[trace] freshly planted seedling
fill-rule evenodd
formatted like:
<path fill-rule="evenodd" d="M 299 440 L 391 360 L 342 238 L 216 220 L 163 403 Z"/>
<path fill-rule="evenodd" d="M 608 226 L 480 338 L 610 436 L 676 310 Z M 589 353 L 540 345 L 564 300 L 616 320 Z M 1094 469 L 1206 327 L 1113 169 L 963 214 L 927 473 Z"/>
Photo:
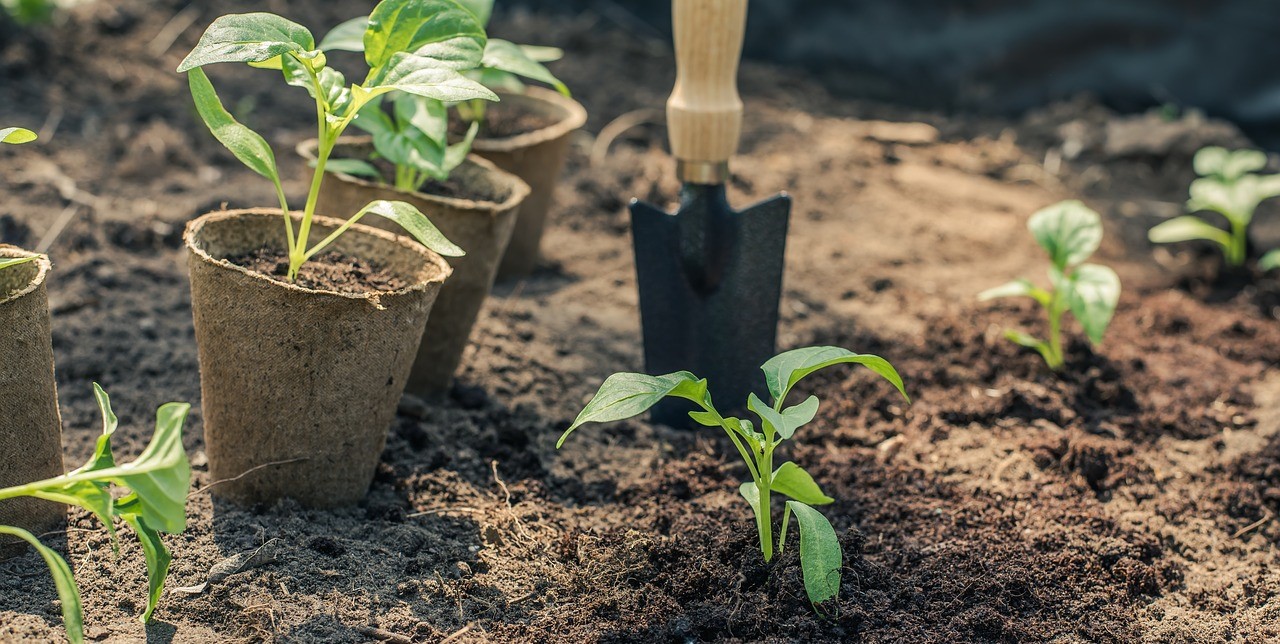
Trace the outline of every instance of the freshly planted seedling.
<path fill-rule="evenodd" d="M 639 416 L 667 396 L 690 400 L 702 410 L 690 412 L 690 417 L 703 426 L 723 429 L 741 456 L 752 478 L 738 489 L 755 514 L 760 545 L 765 561 L 770 561 L 775 554 L 771 504 L 773 492 L 788 497 L 777 539 L 777 552 L 783 551 L 792 513 L 799 524 L 801 566 L 807 595 L 814 606 L 838 596 L 843 556 L 835 531 L 825 517 L 811 506 L 833 503 L 806 471 L 790 460 L 774 468 L 775 449 L 815 417 L 820 403 L 815 395 L 792 407 L 784 406 L 793 387 L 805 377 L 824 368 L 840 364 L 861 364 L 890 382 L 906 398 L 902 380 L 891 364 L 879 356 L 857 354 L 838 347 L 813 347 L 784 352 L 762 365 L 772 405 L 751 394 L 746 407 L 759 418 L 759 430 L 751 420 L 724 416 L 714 407 L 705 380 L 685 371 L 655 377 L 636 373 L 620 373 L 610 376 L 557 443 L 558 449 L 573 431 L 588 422 L 611 422 Z"/>
<path fill-rule="evenodd" d="M 1254 150 L 1229 151 L 1223 148 L 1210 146 L 1198 151 L 1193 160 L 1194 169 L 1200 177 L 1192 182 L 1187 207 L 1188 212 L 1212 211 L 1221 214 L 1229 223 L 1229 232 L 1196 216 L 1188 215 L 1171 219 L 1152 228 L 1149 232 L 1149 240 L 1155 243 L 1171 243 L 1206 239 L 1222 247 L 1226 264 L 1231 267 L 1242 267 L 1248 258 L 1248 229 L 1256 209 L 1261 202 L 1280 195 L 1280 175 L 1260 175 L 1255 173 L 1266 167 L 1267 154 Z"/>
<path fill-rule="evenodd" d="M 365 215 L 374 214 L 395 222 L 425 246 L 444 256 L 462 256 L 464 251 L 447 240 L 417 208 L 406 202 L 378 200 L 367 204 L 330 235 L 309 248 L 309 235 L 327 165 L 338 138 L 366 106 L 389 92 L 397 91 L 443 102 L 497 98 L 493 92 L 461 73 L 479 65 L 487 41 L 483 28 L 474 15 L 451 0 L 383 0 L 365 20 L 360 42 L 369 71 L 363 82 L 348 85 L 344 75 L 328 65 L 324 51 L 305 27 L 270 13 L 233 14 L 217 18 L 177 70 L 187 73 L 197 109 L 215 137 L 247 166 L 274 183 L 283 214 L 289 248 L 288 280 L 293 281 L 302 265 L 332 243 Z M 224 62 L 241 62 L 260 68 L 279 70 L 288 84 L 305 88 L 315 100 L 319 142 L 317 160 L 299 228 L 295 232 L 272 150 L 263 138 L 235 120 L 222 105 L 202 66 Z M 351 28 L 339 36 L 355 38 Z"/>
<path fill-rule="evenodd" d="M 1087 336 L 1094 345 L 1100 344 L 1116 309 L 1121 287 L 1118 276 L 1110 267 L 1085 262 L 1099 247 L 1104 234 L 1099 215 L 1078 201 L 1067 200 L 1034 213 L 1027 224 L 1036 241 L 1050 254 L 1051 265 L 1048 271 L 1051 287 L 1046 290 L 1023 278 L 981 293 L 978 298 L 983 301 L 1006 297 L 1031 297 L 1045 309 L 1049 323 L 1049 337 L 1046 342 L 1016 330 L 1007 330 L 1004 335 L 1011 341 L 1039 352 L 1051 369 L 1060 370 L 1065 363 L 1062 340 L 1062 319 L 1068 311 L 1080 322 Z"/>
<path fill-rule="evenodd" d="M 155 432 L 149 445 L 134 462 L 118 465 L 112 452 L 111 439 L 118 425 L 107 394 L 95 383 L 94 392 L 103 417 L 103 430 L 90 461 L 80 468 L 58 477 L 0 490 L 0 500 L 28 497 L 84 508 L 95 515 L 109 531 L 118 554 L 119 548 L 114 522 L 118 519 L 132 527 L 140 542 L 148 571 L 149 591 L 141 621 L 149 623 L 162 593 L 172 558 L 159 533 L 178 534 L 186 529 L 186 501 L 190 480 L 190 469 L 182 441 L 182 430 L 190 405 L 170 402 L 158 409 Z M 79 591 L 70 567 L 58 553 L 42 544 L 36 536 L 21 528 L 0 525 L 0 533 L 23 540 L 36 549 L 51 571 L 59 597 L 69 641 L 84 642 L 83 613 Z M 112 494 L 113 488 L 126 488 L 130 493 L 120 498 Z"/>

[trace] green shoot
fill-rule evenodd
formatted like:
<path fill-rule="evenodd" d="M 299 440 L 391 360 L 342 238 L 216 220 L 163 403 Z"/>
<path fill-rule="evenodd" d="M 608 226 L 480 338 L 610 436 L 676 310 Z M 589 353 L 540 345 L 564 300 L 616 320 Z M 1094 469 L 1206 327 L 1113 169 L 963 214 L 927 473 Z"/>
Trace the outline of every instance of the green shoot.
<path fill-rule="evenodd" d="M 30 257 L 6 258 L 0 258 L 0 270 L 34 261 L 40 257 L 38 256 L 28 256 Z"/>
<path fill-rule="evenodd" d="M 150 444 L 134 462 L 116 465 L 110 442 L 118 424 L 107 394 L 95 383 L 94 392 L 103 417 L 103 430 L 90 461 L 80 468 L 58 477 L 0 490 L 0 500 L 27 497 L 81 507 L 93 513 L 109 530 L 117 551 L 118 545 L 114 522 L 117 518 L 131 527 L 139 539 L 147 566 L 149 587 L 145 611 L 140 620 L 150 622 L 163 591 L 172 556 L 159 533 L 178 534 L 186 529 L 186 501 L 190 480 L 190 469 L 182 441 L 182 430 L 190 406 L 184 403 L 169 403 L 158 409 L 155 431 Z M 69 566 L 59 554 L 40 543 L 37 537 L 19 528 L 0 525 L 0 533 L 19 538 L 35 548 L 48 565 L 58 591 L 68 639 L 75 644 L 84 642 L 83 611 L 78 588 Z M 112 494 L 112 486 L 129 490 L 129 495 L 120 498 Z"/>
<path fill-rule="evenodd" d="M 5 128 L 0 128 L 0 143 L 15 144 L 22 144 L 37 140 L 37 135 L 30 130 L 18 127 L 7 127 Z"/>
<path fill-rule="evenodd" d="M 382 0 L 364 22 L 360 43 L 369 71 L 363 82 L 348 85 L 343 74 L 327 65 L 324 46 L 350 45 L 357 29 L 348 27 L 317 47 L 311 32 L 302 26 L 271 13 L 232 14 L 216 19 L 177 70 L 188 73 L 190 87 L 199 113 L 212 132 L 242 163 L 273 182 L 282 209 L 289 247 L 288 280 L 295 280 L 302 265 L 338 238 L 336 233 L 309 247 L 310 230 L 327 165 L 339 137 L 366 106 L 393 90 L 443 102 L 498 98 L 490 90 L 462 74 L 480 64 L 487 40 L 482 26 L 475 16 L 452 0 Z M 299 227 L 295 232 L 273 152 L 262 137 L 234 119 L 223 106 L 203 69 L 207 64 L 237 62 L 279 71 L 287 84 L 305 88 L 315 101 L 319 144 L 317 161 Z M 462 256 L 464 252 L 445 238 L 419 210 L 404 201 L 374 201 L 350 217 L 341 233 L 370 213 L 397 222 L 423 245 L 444 256 Z"/>
<path fill-rule="evenodd" d="M 751 394 L 746 407 L 758 417 L 759 428 L 750 420 L 723 416 L 712 403 L 706 380 L 684 371 L 655 377 L 636 373 L 617 373 L 608 378 L 556 445 L 560 448 L 572 432 L 588 422 L 602 423 L 627 419 L 643 413 L 668 395 L 693 401 L 701 410 L 690 412 L 690 417 L 703 426 L 723 429 L 740 455 L 752 479 L 738 488 L 755 516 L 761 551 L 767 563 L 775 554 L 772 515 L 772 493 L 787 497 L 776 550 L 782 552 L 791 515 L 795 514 L 800 534 L 800 556 L 806 592 L 814 607 L 838 596 L 843 558 L 838 539 L 828 520 L 810 506 L 833 503 L 806 471 L 792 461 L 774 468 L 774 451 L 817 415 L 820 400 L 814 395 L 797 405 L 784 407 L 791 390 L 800 380 L 819 370 L 839 364 L 861 364 L 890 382 L 906 398 L 902 379 L 889 362 L 877 356 L 856 354 L 838 347 L 813 347 L 784 352 L 762 365 L 772 405 Z"/>
<path fill-rule="evenodd" d="M 553 47 L 518 45 L 505 40 L 490 39 L 486 47 L 480 68 L 469 74 L 491 89 L 521 93 L 526 89 L 520 78 L 548 84 L 565 96 L 571 96 L 568 88 L 545 67 L 544 63 L 556 61 L 563 57 L 563 51 Z M 487 102 L 473 100 L 457 104 L 460 116 L 472 123 L 484 123 L 487 111 Z M 492 15 L 494 0 L 459 0 L 460 4 L 472 11 L 486 28 Z"/>
<path fill-rule="evenodd" d="M 1229 151 L 1223 148 L 1210 146 L 1197 151 L 1193 161 L 1194 169 L 1200 177 L 1192 182 L 1187 207 L 1188 212 L 1212 211 L 1221 214 L 1229 223 L 1229 230 L 1224 230 L 1196 216 L 1186 215 L 1166 221 L 1152 228 L 1148 236 L 1153 243 L 1172 243 L 1196 240 L 1205 240 L 1213 242 L 1222 248 L 1226 264 L 1231 267 L 1242 267 L 1248 258 L 1248 229 L 1256 209 L 1261 202 L 1280 195 L 1280 175 L 1260 175 L 1255 173 L 1266 167 L 1267 154 L 1254 150 Z"/>
<path fill-rule="evenodd" d="M 439 101 L 402 93 L 394 96 L 392 114 L 387 114 L 379 104 L 371 104 L 360 112 L 355 121 L 356 126 L 372 135 L 375 153 L 395 165 L 394 186 L 399 190 L 412 192 L 419 191 L 428 180 L 444 181 L 466 159 L 479 128 L 477 124 L 472 124 L 463 141 L 450 145 L 448 141 L 448 126 L 447 105 Z M 342 159 L 352 164 L 340 171 L 381 181 L 382 175 L 373 165 L 363 161 Z"/>
<path fill-rule="evenodd" d="M 1267 271 L 1280 269 L 1280 248 L 1269 252 L 1260 259 L 1259 264 L 1259 268 L 1263 271 Z"/>
<path fill-rule="evenodd" d="M 1046 290 L 1023 278 L 983 292 L 978 296 L 981 301 L 1006 297 L 1031 297 L 1045 309 L 1049 323 L 1049 339 L 1044 341 L 1017 330 L 1006 330 L 1005 337 L 1022 346 L 1037 350 L 1051 369 L 1060 370 L 1065 364 L 1062 337 L 1062 320 L 1065 313 L 1071 312 L 1081 324 L 1090 341 L 1096 345 L 1100 344 L 1117 307 L 1121 286 L 1116 272 L 1106 266 L 1084 263 L 1100 246 L 1104 233 L 1099 215 L 1079 201 L 1069 200 L 1048 207 L 1032 215 L 1027 225 L 1038 243 L 1049 253 L 1052 264 L 1048 271 L 1051 288 Z"/>

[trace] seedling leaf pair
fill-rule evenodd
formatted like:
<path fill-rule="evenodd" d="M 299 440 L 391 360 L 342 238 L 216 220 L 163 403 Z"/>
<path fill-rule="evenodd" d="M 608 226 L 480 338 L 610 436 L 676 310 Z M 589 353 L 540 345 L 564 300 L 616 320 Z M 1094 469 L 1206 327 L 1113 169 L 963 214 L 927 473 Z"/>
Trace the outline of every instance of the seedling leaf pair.
<path fill-rule="evenodd" d="M 1069 310 L 1080 323 L 1091 342 L 1096 345 L 1101 343 L 1117 306 L 1121 287 L 1118 276 L 1110 267 L 1085 262 L 1099 247 L 1104 236 L 1100 216 L 1079 201 L 1069 200 L 1052 205 L 1033 214 L 1028 223 L 1028 228 L 1036 240 L 1050 255 L 1049 280 L 1052 286 L 1046 290 L 1025 279 L 1019 279 L 983 292 L 978 296 L 981 301 L 1010 297 L 1028 297 L 1037 302 L 1047 313 L 1050 329 L 1049 340 L 1043 341 L 1020 331 L 1010 330 L 1005 332 L 1006 338 L 1022 346 L 1037 350 L 1052 369 L 1060 369 L 1065 364 L 1061 335 L 1061 319 Z"/>
<path fill-rule="evenodd" d="M 838 596 L 843 557 L 838 539 L 828 520 L 810 506 L 833 503 L 810 474 L 792 461 L 773 469 L 773 459 L 776 448 L 815 417 L 820 403 L 815 395 L 792 407 L 783 407 L 792 388 L 802 379 L 821 369 L 840 364 L 860 364 L 886 379 L 906 398 L 902 379 L 892 365 L 879 356 L 862 355 L 837 347 L 814 347 L 785 352 L 766 362 L 762 367 L 772 400 L 771 405 L 751 393 L 746 407 L 760 419 L 760 432 L 750 420 L 723 416 L 714 406 L 707 391 L 707 381 L 685 371 L 659 376 L 623 372 L 609 376 L 557 444 L 558 448 L 579 427 L 588 422 L 608 422 L 626 419 L 642 414 L 665 397 L 672 396 L 692 401 L 701 409 L 689 414 L 700 425 L 721 428 L 738 450 L 752 478 L 740 485 L 739 491 L 753 511 L 765 561 L 773 559 L 774 530 L 771 519 L 771 494 L 787 496 L 777 550 L 784 549 L 791 514 L 795 513 L 801 534 L 800 555 L 807 596 L 815 606 Z"/>
<path fill-rule="evenodd" d="M 161 533 L 178 534 L 186 529 L 185 503 L 190 483 L 190 468 L 182 443 L 182 430 L 190 405 L 170 402 L 158 410 L 154 435 L 146 449 L 133 462 L 117 465 L 111 450 L 111 438 L 119 424 L 106 393 L 95 383 L 94 392 L 103 416 L 103 433 L 99 438 L 93 455 L 84 466 L 58 477 L 0 490 L 0 500 L 24 497 L 31 497 L 85 508 L 99 518 L 110 532 L 114 546 L 119 553 L 114 524 L 116 518 L 130 525 L 140 541 L 148 572 L 148 594 L 142 622 L 149 622 L 162 594 L 172 557 L 162 540 Z M 74 643 L 84 642 L 83 610 L 78 589 L 70 568 L 62 557 L 24 529 L 0 525 L 0 533 L 18 537 L 35 547 L 48 566 L 57 587 L 68 637 Z M 130 493 L 117 501 L 111 493 L 112 486 L 129 489 Z"/>

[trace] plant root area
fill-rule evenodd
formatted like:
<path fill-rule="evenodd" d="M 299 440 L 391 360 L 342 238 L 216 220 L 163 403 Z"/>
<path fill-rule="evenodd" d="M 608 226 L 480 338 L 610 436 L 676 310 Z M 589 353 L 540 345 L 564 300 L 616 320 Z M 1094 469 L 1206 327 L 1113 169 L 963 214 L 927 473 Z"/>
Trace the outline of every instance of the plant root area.
<path fill-rule="evenodd" d="M 70 512 L 67 532 L 46 538 L 68 557 L 83 590 L 88 637 L 95 642 L 568 642 L 809 641 L 916 642 L 1259 642 L 1280 640 L 1280 289 L 1274 275 L 1223 281 L 1197 247 L 1152 248 L 1144 231 L 1183 208 L 1194 149 L 1206 144 L 1249 145 L 1234 126 L 1191 114 L 1172 118 L 1116 114 L 1083 98 L 1055 104 L 1012 119 L 956 115 L 831 96 L 799 69 L 747 62 L 741 74 L 747 121 L 730 197 L 740 206 L 785 190 L 795 197 L 779 343 L 782 348 L 829 344 L 884 356 L 899 367 L 914 401 L 908 406 L 872 374 L 842 367 L 811 378 L 798 389 L 823 397 L 820 413 L 785 455 L 809 470 L 837 503 L 824 509 L 842 541 L 845 559 L 840 597 L 818 615 L 806 601 L 795 547 L 765 564 L 748 508 L 735 491 L 747 472 L 721 434 L 672 430 L 640 419 L 583 429 L 559 452 L 555 441 L 607 374 L 643 368 L 626 202 L 633 197 L 669 204 L 679 192 L 660 114 L 675 73 L 669 44 L 622 28 L 611 13 L 559 16 L 514 12 L 497 17 L 495 36 L 567 49 L 556 70 L 593 115 L 575 142 L 535 276 L 497 289 L 480 318 L 455 387 L 439 405 L 404 401 L 367 499 L 356 507 L 321 513 L 287 502 L 242 509 L 217 500 L 203 449 L 199 378 L 181 233 L 186 221 L 210 210 L 273 205 L 273 189 L 219 146 L 194 114 L 184 79 L 172 71 L 214 16 L 261 9 L 263 3 L 120 0 L 82 5 L 54 28 L 0 38 L 0 112 L 6 122 L 45 130 L 45 141 L 0 153 L 0 238 L 30 247 L 52 239 L 51 303 L 68 466 L 85 461 L 101 428 L 89 383 L 106 387 L 124 424 L 116 434 L 122 459 L 142 450 L 157 404 L 178 400 L 195 404 L 186 440 L 194 469 L 188 532 L 166 538 L 175 556 L 166 594 L 152 625 L 138 623 L 147 587 L 141 553 L 126 529 L 118 558 L 106 530 L 85 512 Z M 1000 336 L 1005 327 L 1045 333 L 1039 311 L 1016 303 L 978 303 L 976 293 L 1022 275 L 1045 284 L 1046 258 L 1024 227 L 1031 212 L 1065 198 L 1080 198 L 1103 215 L 1107 233 L 1097 259 L 1116 268 L 1125 283 L 1121 304 L 1104 345 L 1091 349 L 1072 322 L 1068 365 L 1060 375 Z M 315 132 L 309 97 L 259 70 L 221 65 L 210 73 L 233 113 L 274 143 L 294 204 L 305 195 L 307 169 L 290 151 Z M 41 560 L 30 553 L 0 564 L 0 641 L 43 642 L 63 637 L 56 593 Z M 264 5 L 321 32 L 360 10 L 314 0 Z M 1277 207 L 1265 204 L 1257 218 L 1261 247 L 1280 247 Z M 621 116 L 635 125 L 606 141 L 597 134 Z"/>

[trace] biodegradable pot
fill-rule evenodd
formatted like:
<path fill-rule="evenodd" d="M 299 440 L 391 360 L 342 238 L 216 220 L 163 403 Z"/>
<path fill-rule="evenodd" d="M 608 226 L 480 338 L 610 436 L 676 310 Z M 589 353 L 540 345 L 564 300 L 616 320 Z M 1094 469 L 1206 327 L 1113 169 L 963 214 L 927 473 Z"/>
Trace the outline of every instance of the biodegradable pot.
<path fill-rule="evenodd" d="M 473 152 L 491 161 L 500 168 L 517 176 L 531 187 L 531 192 L 520 209 L 514 234 L 498 271 L 498 280 L 503 281 L 526 277 L 532 272 L 539 258 L 541 240 L 556 186 L 564 166 L 571 133 L 585 125 L 587 114 L 581 104 L 556 92 L 538 87 L 529 87 L 524 94 L 499 92 L 502 108 L 491 107 L 490 109 L 513 109 L 546 116 L 553 124 L 532 132 L 501 138 L 477 138 L 473 145 Z"/>
<path fill-rule="evenodd" d="M 524 182 L 481 158 L 472 155 L 452 173 L 450 179 L 465 188 L 494 195 L 493 201 L 476 201 L 401 190 L 342 174 L 334 174 L 323 183 L 318 204 L 319 210 L 329 213 L 354 213 L 373 200 L 397 200 L 411 203 L 424 213 L 445 236 L 467 252 L 465 256 L 447 259 L 454 272 L 442 288 L 429 320 L 407 387 L 408 392 L 423 398 L 438 398 L 446 392 L 467 346 L 474 324 L 493 285 L 498 266 L 516 223 L 517 210 L 531 191 Z M 335 158 L 367 158 L 373 149 L 370 137 L 340 138 L 334 154 Z M 379 217 L 368 217 L 361 221 L 401 235 L 406 234 L 397 224 Z M 299 144 L 298 153 L 309 161 L 315 161 L 317 142 L 313 140 Z"/>
<path fill-rule="evenodd" d="M 46 258 L 40 257 L 34 261 L 0 270 L 0 489 L 58 476 L 63 473 L 61 429 L 51 338 L 51 325 L 45 281 L 51 266 Z M 0 502 L 0 524 L 20 527 L 38 535 L 65 524 L 65 506 L 37 499 L 12 499 Z M 0 245 L 0 258 L 27 257 L 35 255 L 11 246 Z M 0 548 L 0 558 L 17 550 L 11 547 Z M 0 543 L 10 541 L 5 536 Z"/>
<path fill-rule="evenodd" d="M 237 503 L 265 503 L 289 496 L 309 507 L 336 507 L 360 501 L 370 485 L 430 311 L 450 268 L 443 259 L 415 242 L 363 225 L 355 225 L 328 248 L 378 265 L 411 283 L 397 291 L 348 294 L 304 288 L 281 282 L 232 263 L 225 258 L 266 248 L 286 249 L 285 232 L 278 208 L 215 212 L 190 221 L 185 232 L 201 378 L 204 433 L 211 479 L 220 482 L 213 493 Z M 315 217 L 310 238 L 320 240 L 342 223 L 336 219 Z"/>

